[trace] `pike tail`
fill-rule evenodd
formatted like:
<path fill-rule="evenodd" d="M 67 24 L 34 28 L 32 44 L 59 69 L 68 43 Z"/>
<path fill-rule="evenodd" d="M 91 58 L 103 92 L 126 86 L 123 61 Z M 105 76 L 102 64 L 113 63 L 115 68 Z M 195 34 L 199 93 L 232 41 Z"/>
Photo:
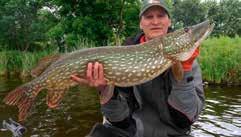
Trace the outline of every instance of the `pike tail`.
<path fill-rule="evenodd" d="M 27 83 L 17 88 L 9 93 L 8 94 L 4 99 L 3 102 L 4 102 L 9 105 L 15 105 L 17 106 L 19 110 L 19 114 L 18 117 L 19 121 L 24 121 L 26 119 L 27 115 L 31 108 L 35 98 L 41 89 L 40 90 L 40 86 L 36 85 L 32 85 L 31 81 L 30 83 Z"/>

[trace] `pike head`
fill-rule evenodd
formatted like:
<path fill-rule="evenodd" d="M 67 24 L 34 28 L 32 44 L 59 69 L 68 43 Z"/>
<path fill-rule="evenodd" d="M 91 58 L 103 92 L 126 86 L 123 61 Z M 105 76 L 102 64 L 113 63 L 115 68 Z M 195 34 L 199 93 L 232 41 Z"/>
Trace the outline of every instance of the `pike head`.
<path fill-rule="evenodd" d="M 172 33 L 167 34 L 166 37 L 162 38 L 164 39 L 162 43 L 163 43 L 163 49 L 166 56 L 173 59 L 173 60 L 180 61 L 184 61 L 190 58 L 193 53 L 203 40 L 207 38 L 207 37 L 212 31 L 214 27 L 214 24 L 210 23 L 210 21 L 206 20 L 208 21 L 205 21 L 196 25 L 184 28 L 176 31 Z"/>

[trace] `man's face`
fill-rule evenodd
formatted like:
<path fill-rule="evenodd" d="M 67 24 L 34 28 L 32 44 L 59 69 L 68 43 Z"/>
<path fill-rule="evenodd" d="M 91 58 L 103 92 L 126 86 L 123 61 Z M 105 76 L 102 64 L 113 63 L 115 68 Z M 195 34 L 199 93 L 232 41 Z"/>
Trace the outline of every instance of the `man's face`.
<path fill-rule="evenodd" d="M 169 28 L 171 25 L 171 21 L 168 16 L 164 9 L 158 6 L 152 6 L 154 7 L 150 7 L 147 11 L 145 11 L 141 17 L 140 22 L 140 29 L 142 29 L 145 34 L 146 39 L 149 40 L 155 38 L 159 36 L 162 36 L 166 34 L 168 30 L 168 26 Z"/>

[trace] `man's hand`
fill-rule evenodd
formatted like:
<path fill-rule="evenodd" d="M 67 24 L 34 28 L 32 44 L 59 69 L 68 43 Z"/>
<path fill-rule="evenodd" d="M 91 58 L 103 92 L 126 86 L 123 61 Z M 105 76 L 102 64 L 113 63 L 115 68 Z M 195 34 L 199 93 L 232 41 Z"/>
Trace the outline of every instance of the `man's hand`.
<path fill-rule="evenodd" d="M 193 62 L 199 54 L 199 47 L 200 43 L 198 42 L 196 42 L 195 45 L 199 45 L 198 46 L 192 55 L 188 60 L 181 62 L 184 72 L 191 71 L 192 70 L 192 66 Z"/>
<path fill-rule="evenodd" d="M 82 85 L 84 84 L 89 85 L 89 86 L 98 88 L 105 87 L 107 84 L 106 80 L 104 78 L 104 72 L 103 65 L 97 62 L 93 62 L 95 63 L 88 63 L 87 68 L 86 74 L 86 78 L 82 78 L 77 75 L 71 75 L 71 79 L 78 83 Z"/>
<path fill-rule="evenodd" d="M 84 85 L 88 85 L 92 87 L 96 87 L 98 90 L 100 94 L 100 102 L 102 105 L 108 102 L 111 98 L 113 96 L 114 86 L 112 85 L 107 86 L 107 82 L 104 77 L 104 70 L 103 65 L 97 62 L 93 62 L 95 63 L 88 63 L 86 73 L 86 78 L 82 78 L 77 75 L 71 75 L 71 79 L 80 84 L 81 85 L 86 84 Z"/>

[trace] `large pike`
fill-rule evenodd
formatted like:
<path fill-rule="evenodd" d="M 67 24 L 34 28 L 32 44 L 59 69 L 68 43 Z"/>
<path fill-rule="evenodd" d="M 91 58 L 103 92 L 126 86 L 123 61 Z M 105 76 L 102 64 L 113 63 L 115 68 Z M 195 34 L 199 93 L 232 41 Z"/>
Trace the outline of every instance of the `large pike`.
<path fill-rule="evenodd" d="M 148 42 L 136 45 L 128 46 L 102 47 L 92 48 L 76 51 L 72 53 L 68 53 L 59 57 L 55 57 L 53 63 L 37 77 L 31 81 L 19 87 L 12 91 L 4 98 L 4 102 L 9 105 L 17 105 L 19 112 L 19 121 L 23 121 L 26 117 L 38 93 L 43 89 L 47 89 L 47 103 L 50 108 L 54 108 L 58 105 L 64 94 L 70 87 L 77 85 L 77 84 L 69 78 L 73 74 L 77 74 L 81 77 L 85 77 L 87 63 L 97 61 L 103 64 L 104 68 L 104 76 L 108 83 L 109 84 L 124 87 L 140 84 L 150 80 L 154 78 L 169 68 L 174 62 L 187 60 L 192 54 L 197 47 L 194 43 L 203 41 L 208 36 L 212 30 L 214 25 L 207 21 L 206 21 L 199 24 L 189 27 L 184 28 L 168 34 L 162 37 L 156 38 Z"/>

